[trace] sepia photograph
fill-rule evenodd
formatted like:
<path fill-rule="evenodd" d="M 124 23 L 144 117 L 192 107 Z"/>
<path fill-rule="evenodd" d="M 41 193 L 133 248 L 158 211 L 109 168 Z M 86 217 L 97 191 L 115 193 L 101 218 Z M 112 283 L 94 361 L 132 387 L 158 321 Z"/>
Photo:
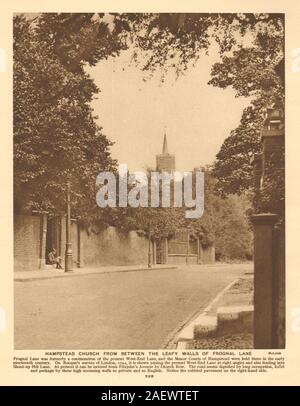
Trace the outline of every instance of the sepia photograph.
<path fill-rule="evenodd" d="M 98 12 L 68 12 L 13 13 L 13 158 L 14 350 L 225 350 L 286 349 L 285 240 L 285 13 L 130 13 Z"/>

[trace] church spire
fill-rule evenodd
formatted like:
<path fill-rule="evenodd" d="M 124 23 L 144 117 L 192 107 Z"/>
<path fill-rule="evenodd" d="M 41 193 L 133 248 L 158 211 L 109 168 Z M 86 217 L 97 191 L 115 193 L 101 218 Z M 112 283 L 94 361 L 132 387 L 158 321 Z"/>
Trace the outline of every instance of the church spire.
<path fill-rule="evenodd" d="M 159 172 L 171 172 L 175 171 L 175 156 L 170 154 L 169 155 L 168 149 L 166 131 L 166 129 L 164 129 L 164 138 L 163 143 L 162 154 L 156 156 L 156 170 Z"/>
<path fill-rule="evenodd" d="M 168 155 L 168 149 L 167 140 L 166 131 L 165 129 L 164 136 L 163 147 L 162 154 L 164 155 Z"/>

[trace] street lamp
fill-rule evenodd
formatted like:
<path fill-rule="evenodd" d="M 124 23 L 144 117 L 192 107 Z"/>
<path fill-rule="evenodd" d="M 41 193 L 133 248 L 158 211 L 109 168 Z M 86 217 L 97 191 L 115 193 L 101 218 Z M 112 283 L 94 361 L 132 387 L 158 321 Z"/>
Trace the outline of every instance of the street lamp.
<path fill-rule="evenodd" d="M 151 261 L 152 263 L 151 258 L 151 232 L 149 229 L 148 242 L 148 268 L 151 268 Z"/>
<path fill-rule="evenodd" d="M 190 238 L 189 229 L 187 229 L 187 240 L 186 255 L 186 265 L 190 264 L 189 263 L 189 250 Z"/>
<path fill-rule="evenodd" d="M 72 253 L 71 232 L 71 218 L 70 197 L 70 183 L 68 180 L 67 185 L 67 196 L 66 219 L 66 239 L 65 260 L 65 272 L 73 272 L 73 260 Z"/>

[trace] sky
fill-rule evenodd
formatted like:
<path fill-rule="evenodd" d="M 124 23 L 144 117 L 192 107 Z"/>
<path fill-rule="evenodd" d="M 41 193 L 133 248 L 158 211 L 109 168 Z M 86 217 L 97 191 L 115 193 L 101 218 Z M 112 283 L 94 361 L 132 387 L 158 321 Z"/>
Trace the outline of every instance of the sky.
<path fill-rule="evenodd" d="M 130 171 L 139 171 L 148 168 L 155 168 L 155 156 L 161 152 L 163 143 L 163 134 L 166 129 L 169 153 L 174 154 L 176 158 L 176 171 L 189 171 L 213 162 L 225 138 L 230 135 L 230 131 L 238 126 L 243 109 L 250 103 L 250 99 L 236 98 L 234 90 L 216 88 L 208 84 L 212 64 L 219 60 L 216 52 L 213 48 L 208 56 L 203 53 L 195 66 L 190 68 L 187 73 L 176 80 L 174 72 L 168 72 L 165 82 L 161 83 L 161 71 L 151 79 L 143 81 L 144 73 L 134 65 L 130 65 L 131 51 L 125 51 L 118 57 L 99 62 L 95 67 L 86 69 L 101 90 L 97 100 L 93 100 L 92 104 L 95 114 L 99 116 L 98 121 L 107 137 L 115 143 L 111 148 L 112 156 L 123 164 L 127 164 Z"/>

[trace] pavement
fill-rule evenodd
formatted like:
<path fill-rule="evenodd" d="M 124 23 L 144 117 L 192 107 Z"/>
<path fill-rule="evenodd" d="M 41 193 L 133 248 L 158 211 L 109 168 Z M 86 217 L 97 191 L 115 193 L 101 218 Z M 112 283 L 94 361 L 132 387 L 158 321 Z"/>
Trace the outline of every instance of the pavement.
<path fill-rule="evenodd" d="M 173 342 L 173 346 L 179 349 L 194 348 L 218 348 L 241 348 L 252 348 L 253 316 L 253 274 L 250 272 L 246 272 L 228 285 L 213 299 L 205 309 L 179 331 Z"/>
<path fill-rule="evenodd" d="M 74 267 L 73 272 L 66 272 L 60 269 L 50 268 L 42 269 L 42 270 L 14 272 L 14 281 L 28 281 L 48 279 L 65 277 L 78 276 L 83 276 L 91 274 L 99 274 L 117 272 L 124 272 L 147 271 L 153 269 L 176 269 L 176 266 L 164 265 L 154 265 L 150 268 L 146 265 L 138 265 L 134 266 L 133 265 L 129 266 L 107 266 L 87 268 L 82 268 Z"/>
<path fill-rule="evenodd" d="M 206 308 L 213 298 L 229 284 L 246 273 L 251 273 L 254 265 L 249 264 L 222 264 L 179 266 L 175 268 L 155 268 L 147 269 L 140 267 L 123 271 L 118 267 L 110 267 L 106 269 L 79 270 L 81 277 L 76 277 L 76 273 L 62 277 L 62 271 L 52 270 L 59 276 L 40 278 L 34 278 L 35 274 L 23 280 L 21 275 L 16 275 L 15 286 L 15 349 L 165 349 L 176 333 L 190 320 Z"/>

